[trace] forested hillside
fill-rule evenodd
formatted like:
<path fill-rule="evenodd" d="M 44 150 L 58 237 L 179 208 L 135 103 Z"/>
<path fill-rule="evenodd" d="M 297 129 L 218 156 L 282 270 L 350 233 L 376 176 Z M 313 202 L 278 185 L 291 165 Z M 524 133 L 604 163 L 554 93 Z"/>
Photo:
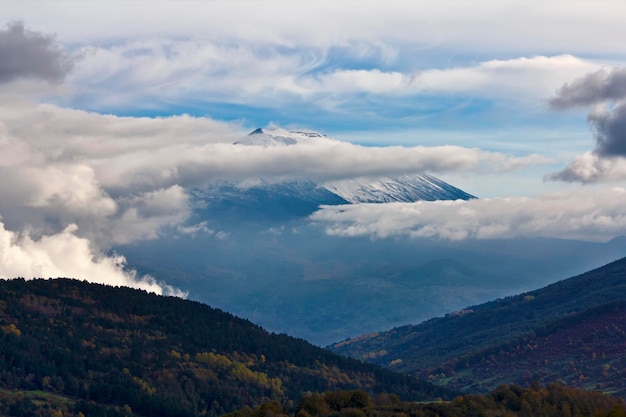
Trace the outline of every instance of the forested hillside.
<path fill-rule="evenodd" d="M 558 380 L 564 383 L 619 395 L 626 393 L 626 361 L 623 354 L 626 347 L 626 258 L 589 272 L 557 283 L 545 288 L 458 311 L 414 326 L 405 326 L 385 332 L 344 341 L 331 346 L 335 351 L 387 366 L 393 369 L 425 377 L 439 384 L 469 392 L 484 392 L 504 383 L 528 384 L 537 380 L 545 383 Z"/>
<path fill-rule="evenodd" d="M 270 334 L 254 324 L 202 304 L 171 297 L 163 297 L 128 288 L 118 288 L 67 279 L 26 281 L 18 279 L 0 282 L 0 400 L 17 408 L 13 415 L 28 415 L 29 407 L 42 401 L 61 404 L 69 414 L 124 416 L 130 412 L 142 416 L 215 416 L 271 400 L 292 405 L 306 391 L 318 392 L 341 389 L 361 389 L 370 393 L 395 392 L 405 399 L 418 400 L 450 397 L 449 392 L 418 380 L 335 354 L 289 336 Z"/>

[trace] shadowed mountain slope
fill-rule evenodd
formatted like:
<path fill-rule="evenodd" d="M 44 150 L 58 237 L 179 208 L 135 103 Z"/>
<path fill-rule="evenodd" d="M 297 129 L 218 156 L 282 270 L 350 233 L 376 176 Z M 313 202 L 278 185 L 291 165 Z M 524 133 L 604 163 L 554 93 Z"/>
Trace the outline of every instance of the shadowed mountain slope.
<path fill-rule="evenodd" d="M 561 379 L 567 383 L 614 393 L 624 393 L 625 387 L 623 382 L 626 365 L 623 354 L 626 343 L 626 319 L 624 315 L 626 300 L 626 257 L 593 271 L 550 285 L 541 289 L 475 306 L 415 325 L 399 327 L 388 331 L 346 340 L 330 346 L 334 351 L 387 366 L 392 369 L 427 377 L 442 384 L 461 389 L 488 390 L 502 383 L 527 383 L 533 380 L 547 381 Z"/>

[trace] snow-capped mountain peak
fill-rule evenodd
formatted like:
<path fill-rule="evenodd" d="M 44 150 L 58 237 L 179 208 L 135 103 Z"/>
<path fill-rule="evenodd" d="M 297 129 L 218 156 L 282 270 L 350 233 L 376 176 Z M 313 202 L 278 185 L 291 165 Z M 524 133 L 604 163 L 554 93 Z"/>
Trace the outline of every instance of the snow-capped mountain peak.
<path fill-rule="evenodd" d="M 267 127 L 256 129 L 247 136 L 239 141 L 235 142 L 236 145 L 276 146 L 285 146 L 320 140 L 332 140 L 326 136 L 316 131 L 295 130 L 291 131 L 278 127 Z"/>
<path fill-rule="evenodd" d="M 319 200 L 320 204 L 338 204 L 349 203 L 354 204 L 365 203 L 404 202 L 443 200 L 470 199 L 475 197 L 441 180 L 426 173 L 420 174 L 408 174 L 392 178 L 388 177 L 372 178 L 357 178 L 331 181 L 319 184 L 305 178 L 295 179 L 283 183 L 265 182 L 261 179 L 259 185 L 251 188 L 278 195 L 280 194 L 307 201 L 311 199 L 307 194 L 313 195 L 317 198 L 324 197 Z M 271 126 L 257 129 L 244 138 L 236 142 L 235 145 L 252 145 L 268 147 L 285 146 L 323 141 L 339 142 L 318 132 L 301 130 L 288 130 L 279 127 Z M 289 200 L 285 197 L 282 201 Z"/>

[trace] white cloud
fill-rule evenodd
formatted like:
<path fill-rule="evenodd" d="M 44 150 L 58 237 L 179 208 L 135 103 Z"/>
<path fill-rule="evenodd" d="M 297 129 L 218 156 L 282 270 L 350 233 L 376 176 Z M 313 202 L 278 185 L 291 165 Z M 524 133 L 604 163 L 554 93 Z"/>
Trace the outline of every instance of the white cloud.
<path fill-rule="evenodd" d="M 626 157 L 615 157 L 607 158 L 592 152 L 586 152 L 578 156 L 563 169 L 557 172 L 546 175 L 545 179 L 551 181 L 561 181 L 587 183 L 585 184 L 600 182 L 616 182 L 626 180 Z"/>
<path fill-rule="evenodd" d="M 291 177 L 309 177 L 322 180 L 428 171 L 435 172 L 455 171 L 498 172 L 522 168 L 527 165 L 545 162 L 544 158 L 536 155 L 517 157 L 456 146 L 420 147 L 365 147 L 333 140 L 319 141 L 288 147 L 256 147 L 231 145 L 244 134 L 239 126 L 216 122 L 209 119 L 180 116 L 156 119 L 119 117 L 66 109 L 48 105 L 16 107 L 2 106 L 10 116 L 4 119 L 2 135 L 7 152 L 0 160 L 0 166 L 8 170 L 30 169 L 38 171 L 43 179 L 54 166 L 56 172 L 69 172 L 72 182 L 65 179 L 60 186 L 68 190 L 40 190 L 37 199 L 49 200 L 49 194 L 60 195 L 70 204 L 75 198 L 82 206 L 86 200 L 105 199 L 112 193 L 148 192 L 178 185 L 185 188 L 210 183 L 219 178 Z M 74 189 L 81 195 L 73 196 L 62 194 Z M 81 175 L 73 175 L 71 170 L 81 170 Z M 37 184 L 28 187 L 37 193 Z"/>
<path fill-rule="evenodd" d="M 492 60 L 444 69 L 428 69 L 417 71 L 410 69 L 383 70 L 379 69 L 353 69 L 343 66 L 335 70 L 325 69 L 326 64 L 336 65 L 328 57 L 329 49 L 309 47 L 287 48 L 276 45 L 255 46 L 250 44 L 222 43 L 206 39 L 194 40 L 156 40 L 128 43 L 106 47 L 86 47 L 70 80 L 78 95 L 86 97 L 92 106 L 120 108 L 135 106 L 158 108 L 174 104 L 185 105 L 196 102 L 223 102 L 270 108 L 279 108 L 293 102 L 329 107 L 329 103 L 350 101 L 350 95 L 367 94 L 389 97 L 401 97 L 438 94 L 443 95 L 466 94 L 510 100 L 525 100 L 530 98 L 536 103 L 550 95 L 565 82 L 601 68 L 601 64 L 567 55 L 522 57 L 504 60 Z"/>
<path fill-rule="evenodd" d="M 520 169 L 527 165 L 544 163 L 546 159 L 536 155 L 513 157 L 502 154 L 457 146 L 423 147 L 364 147 L 343 142 L 329 141 L 283 147 L 235 146 L 228 144 L 215 144 L 198 147 L 181 146 L 147 150 L 145 154 L 123 155 L 94 163 L 94 169 L 99 172 L 104 186 L 119 189 L 144 189 L 148 187 L 163 187 L 179 184 L 184 187 L 202 186 L 222 178 L 239 180 L 258 177 L 284 179 L 298 177 L 322 181 L 347 178 L 384 176 L 423 172 L 470 171 L 478 173 L 489 173 Z"/>
<path fill-rule="evenodd" d="M 120 207 L 118 215 L 111 218 L 97 229 L 94 237 L 100 239 L 106 235 L 105 241 L 123 244 L 143 240 L 157 238 L 164 228 L 177 226 L 185 221 L 190 213 L 190 209 L 187 204 L 188 196 L 185 190 L 176 184 L 170 187 L 141 193 L 135 193 L 125 196 L 120 196 L 117 200 Z"/>
<path fill-rule="evenodd" d="M 626 13 L 626 5 L 621 0 L 606 0 L 599 2 L 552 0 L 547 2 L 493 1 L 485 0 L 468 2 L 461 0 L 440 2 L 372 1 L 312 2 L 259 1 L 162 2 L 125 1 L 124 13 L 109 2 L 38 1 L 37 8 L 18 0 L 3 0 L 4 10 L 11 10 L 10 18 L 24 20 L 49 33 L 58 33 L 62 41 L 75 42 L 126 39 L 140 39 L 162 35 L 170 37 L 187 37 L 198 33 L 207 38 L 221 38 L 260 43 L 320 45 L 336 44 L 355 39 L 410 44 L 419 52 L 425 48 L 494 50 L 509 53 L 516 51 L 570 51 L 622 53 L 626 50 L 623 44 L 609 40 L 626 38 L 623 17 Z"/>
<path fill-rule="evenodd" d="M 258 48 L 248 44 L 215 42 L 207 39 L 175 40 L 156 39 L 111 46 L 84 47 L 69 82 L 76 87 L 76 94 L 87 96 L 101 106 L 120 106 L 135 105 L 159 107 L 172 102 L 183 103 L 191 100 L 248 104 L 253 103 L 276 107 L 284 94 L 306 95 L 312 93 L 298 84 L 298 77 L 323 63 L 324 51 L 317 49 L 295 49 L 281 48 L 277 45 L 266 45 Z"/>
<path fill-rule="evenodd" d="M 119 255 L 107 256 L 97 256 L 92 249 L 88 240 L 76 236 L 77 226 L 69 225 L 59 233 L 52 235 L 46 235 L 34 240 L 26 231 L 18 233 L 5 229 L 4 223 L 0 222 L 0 277 L 7 278 L 47 278 L 68 277 L 87 280 L 91 282 L 101 283 L 118 286 L 126 286 L 143 289 L 147 291 L 167 295 L 183 296 L 187 295 L 167 285 L 159 283 L 150 276 L 138 277 L 136 272 L 131 270 L 125 270 L 125 258 Z"/>
<path fill-rule="evenodd" d="M 626 191 L 622 188 L 607 189 L 585 189 L 562 193 L 556 193 L 534 198 L 523 197 L 470 200 L 375 204 L 364 204 L 345 206 L 325 206 L 311 216 L 312 220 L 326 225 L 327 234 L 339 236 L 370 236 L 376 238 L 387 238 L 397 236 L 407 236 L 415 238 L 436 238 L 448 240 L 513 238 L 518 237 L 546 237 L 603 241 L 626 233 L 626 214 L 623 209 L 626 204 Z"/>
<path fill-rule="evenodd" d="M 178 225 L 176 228 L 177 232 L 184 235 L 188 235 L 194 237 L 198 235 L 213 235 L 217 232 L 208 227 L 208 221 L 202 221 L 202 222 L 189 226 Z"/>
<path fill-rule="evenodd" d="M 369 70 L 339 70 L 317 77 L 318 82 L 308 86 L 312 91 L 345 92 L 365 92 L 377 94 L 409 95 L 428 94 L 448 94 L 471 93 L 475 96 L 495 96 L 512 99 L 530 97 L 536 100 L 552 93 L 566 81 L 600 68 L 599 64 L 581 59 L 571 55 L 558 55 L 556 56 L 536 56 L 529 58 L 524 57 L 505 60 L 491 60 L 470 66 L 442 69 L 433 69 L 410 73 L 390 72 L 383 72 L 377 69 Z"/>

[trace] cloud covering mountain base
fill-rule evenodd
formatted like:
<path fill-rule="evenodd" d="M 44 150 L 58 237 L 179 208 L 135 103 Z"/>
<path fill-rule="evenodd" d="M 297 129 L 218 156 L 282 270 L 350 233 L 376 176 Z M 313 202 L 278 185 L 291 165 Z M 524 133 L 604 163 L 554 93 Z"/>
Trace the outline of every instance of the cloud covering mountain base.
<path fill-rule="evenodd" d="M 385 238 L 397 236 L 407 236 L 417 238 L 432 238 L 448 240 L 483 239 L 507 239 L 523 237 L 544 237 L 605 241 L 626 232 L 626 190 L 622 188 L 592 189 L 546 195 L 533 198 L 520 197 L 428 202 L 422 201 L 411 203 L 368 204 L 333 206 L 326 206 L 309 217 L 314 221 L 321 222 L 329 234 L 339 236 L 370 236 L 374 238 Z"/>

